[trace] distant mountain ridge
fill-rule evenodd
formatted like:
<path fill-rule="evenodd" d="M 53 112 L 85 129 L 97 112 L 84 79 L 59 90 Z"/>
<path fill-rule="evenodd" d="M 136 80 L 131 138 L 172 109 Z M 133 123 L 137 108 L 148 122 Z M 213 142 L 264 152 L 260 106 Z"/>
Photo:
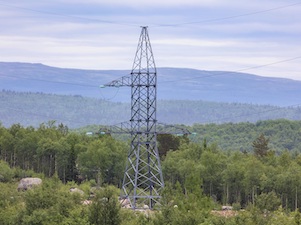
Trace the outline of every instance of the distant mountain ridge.
<path fill-rule="evenodd" d="M 265 77 L 244 73 L 217 71 L 205 71 L 192 69 L 176 68 L 158 68 L 158 99 L 167 100 L 198 100 L 220 102 L 262 104 L 268 104 L 278 106 L 287 106 L 301 104 L 301 81 L 292 80 L 290 79 Z M 69 69 L 52 67 L 41 64 L 19 63 L 0 62 L 0 89 L 5 90 L 11 90 L 21 92 L 38 92 L 67 95 L 77 95 L 110 100 L 116 102 L 130 102 L 130 90 L 127 88 L 108 88 L 102 89 L 98 86 L 129 74 L 131 70 L 91 70 Z"/>

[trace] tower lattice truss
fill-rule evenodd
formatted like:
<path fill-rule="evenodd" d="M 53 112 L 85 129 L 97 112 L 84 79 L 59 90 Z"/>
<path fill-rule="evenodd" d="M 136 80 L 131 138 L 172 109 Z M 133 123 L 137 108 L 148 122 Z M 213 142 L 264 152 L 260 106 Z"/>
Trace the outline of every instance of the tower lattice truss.
<path fill-rule="evenodd" d="M 164 186 L 164 182 L 160 162 L 157 146 L 157 122 L 156 115 L 157 93 L 157 72 L 148 33 L 147 27 L 142 27 L 137 49 L 132 69 L 130 76 L 122 77 L 107 84 L 104 86 L 127 86 L 131 87 L 131 116 L 130 121 L 126 123 L 122 123 L 121 132 L 128 131 L 131 135 L 131 146 L 127 158 L 127 162 L 122 185 L 122 192 L 121 197 L 130 202 L 131 208 L 136 209 L 147 205 L 151 210 L 160 199 L 160 193 Z"/>

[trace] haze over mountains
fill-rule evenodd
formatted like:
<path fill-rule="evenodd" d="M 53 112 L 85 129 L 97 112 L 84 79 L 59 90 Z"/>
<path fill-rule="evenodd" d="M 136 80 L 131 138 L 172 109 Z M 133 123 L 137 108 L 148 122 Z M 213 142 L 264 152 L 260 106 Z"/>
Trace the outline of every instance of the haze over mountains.
<path fill-rule="evenodd" d="M 100 86 L 131 72 L 114 70 L 104 71 L 55 68 L 39 64 L 17 63 L 0 63 L 1 68 L 0 73 L 0 122 L 7 127 L 15 123 L 20 123 L 25 126 L 38 126 L 42 123 L 52 120 L 64 123 L 72 128 L 93 124 L 102 125 L 110 125 L 130 120 L 130 88 L 126 87 L 118 88 L 100 88 Z M 241 73 L 202 71 L 190 69 L 164 68 L 158 68 L 158 102 L 157 117 L 160 122 L 172 124 L 181 124 L 190 125 L 198 123 L 255 122 L 259 120 L 278 119 L 283 118 L 293 120 L 301 120 L 301 99 L 301 81 L 286 79 L 263 77 Z"/>
<path fill-rule="evenodd" d="M 158 99 L 167 100 L 198 100 L 218 102 L 261 104 L 266 104 L 278 106 L 291 106 L 301 103 L 301 81 L 279 78 L 264 77 L 243 73 L 219 71 L 204 71 L 191 69 L 175 68 L 158 68 Z M 110 100 L 116 102 L 130 102 L 130 91 L 128 87 L 99 89 L 100 85 L 104 84 L 123 76 L 129 75 L 130 70 L 87 70 L 56 68 L 40 64 L 0 62 L 0 89 L 10 90 L 24 92 L 38 92 L 67 95 L 79 95 L 83 96 Z"/>

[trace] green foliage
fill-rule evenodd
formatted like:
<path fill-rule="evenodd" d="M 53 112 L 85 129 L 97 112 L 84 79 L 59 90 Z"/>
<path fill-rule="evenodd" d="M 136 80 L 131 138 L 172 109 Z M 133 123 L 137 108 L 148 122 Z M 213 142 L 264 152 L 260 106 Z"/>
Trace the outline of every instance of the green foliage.
<path fill-rule="evenodd" d="M 78 155 L 78 159 L 79 167 L 82 173 L 87 175 L 91 178 L 95 173 L 97 179 L 102 179 L 102 182 L 113 184 L 118 184 L 121 179 L 123 175 L 123 171 L 125 163 L 127 148 L 123 143 L 117 141 L 108 135 L 104 137 L 93 141 L 87 145 L 87 150 L 82 152 Z"/>
<path fill-rule="evenodd" d="M 180 145 L 180 138 L 176 136 L 169 134 L 159 134 L 157 137 L 157 139 L 159 143 L 158 150 L 159 148 L 159 156 L 162 157 L 166 156 L 167 152 L 171 150 L 172 151 L 174 151 L 178 149 Z"/>
<path fill-rule="evenodd" d="M 253 142 L 252 147 L 253 145 L 254 154 L 258 157 L 263 157 L 267 155 L 269 150 L 268 143 L 269 143 L 269 139 L 268 139 L 262 134 L 254 141 Z"/>
<path fill-rule="evenodd" d="M 244 122 L 238 123 L 226 123 L 218 125 L 216 124 L 196 124 L 188 128 L 191 132 L 195 132 L 197 134 L 192 137 L 192 140 L 202 145 L 204 137 L 209 145 L 214 143 L 218 145 L 224 151 L 232 150 L 230 151 L 253 152 L 253 143 L 262 133 L 268 141 L 269 152 L 274 151 L 279 153 L 286 149 L 290 151 L 300 152 L 301 146 L 301 121 L 299 120 L 294 121 L 281 119 L 275 120 L 259 121 L 255 123 Z"/>
<path fill-rule="evenodd" d="M 106 188 L 99 189 L 96 193 L 89 211 L 89 218 L 90 224 L 97 225 L 117 225 L 121 224 L 120 211 L 120 207 L 116 193 L 115 189 L 112 187 L 104 187 Z"/>
<path fill-rule="evenodd" d="M 267 193 L 262 193 L 258 196 L 256 197 L 255 202 L 256 207 L 262 211 L 263 212 L 270 211 L 274 211 L 278 209 L 281 204 L 281 201 L 274 191 Z"/>
<path fill-rule="evenodd" d="M 0 158 L 1 162 L 0 181 L 9 181 L 12 177 L 21 178 L 28 176 L 32 176 L 36 173 L 42 173 L 47 177 L 51 177 L 56 174 L 64 183 L 71 181 L 81 181 L 84 175 L 90 178 L 96 174 L 91 170 L 96 170 L 100 171 L 103 182 L 113 184 L 119 184 L 124 166 L 127 149 L 127 145 L 108 136 L 102 138 L 94 137 L 88 137 L 84 135 L 73 133 L 68 133 L 68 128 L 62 124 L 56 126 L 54 121 L 50 121 L 45 124 L 41 124 L 39 128 L 35 129 L 31 127 L 25 128 L 19 124 L 15 124 L 11 127 L 7 129 L 0 127 Z M 14 167 L 15 172 L 7 166 L 5 162 L 11 167 Z M 82 174 L 79 174 L 79 169 L 81 169 Z"/>
<path fill-rule="evenodd" d="M 236 204 L 243 208 L 249 205 L 256 205 L 261 210 L 273 211 L 281 205 L 288 210 L 294 210 L 300 207 L 301 197 L 301 178 L 300 155 L 295 152 L 283 151 L 279 156 L 270 151 L 262 157 L 257 157 L 252 154 L 248 154 L 240 152 L 227 152 L 218 150 L 213 146 L 207 144 L 206 149 L 204 149 L 204 145 L 197 147 L 192 144 L 182 144 L 177 151 L 168 152 L 162 163 L 165 180 L 171 182 L 174 186 L 177 182 L 183 190 L 188 192 L 196 183 L 201 187 L 204 194 L 211 197 L 216 203 L 229 205 Z"/>
<path fill-rule="evenodd" d="M 49 225 L 56 224 L 75 224 L 80 221 L 83 224 L 88 224 L 88 221 L 85 210 L 81 202 L 81 195 L 71 194 L 68 189 L 67 191 L 57 178 L 54 178 L 50 180 L 44 180 L 42 185 L 38 187 L 28 190 L 24 194 L 24 198 L 25 208 L 20 212 L 19 216 L 20 224 L 45 224 Z"/>
<path fill-rule="evenodd" d="M 4 161 L 0 160 L 0 182 L 7 182 L 11 181 L 12 177 L 13 179 L 14 174 L 14 170 L 9 167 L 8 163 L 7 163 Z"/>
<path fill-rule="evenodd" d="M 191 182 L 189 190 L 185 187 L 183 188 L 178 181 L 175 185 L 167 184 L 162 195 L 162 206 L 161 213 L 156 215 L 158 216 L 154 219 L 154 224 L 168 224 L 172 225 L 189 224 L 199 224 L 209 217 L 209 213 L 212 207 L 212 202 L 208 197 L 204 196 L 200 187 L 198 183 L 192 184 Z"/>
<path fill-rule="evenodd" d="M 0 127 L 0 172 L 1 176 L 0 189 L 0 224 L 89 224 L 103 223 L 103 218 L 108 223 L 129 225 L 134 224 L 233 224 L 300 224 L 300 216 L 298 212 L 301 202 L 301 167 L 300 140 L 301 122 L 281 120 L 279 121 L 267 121 L 254 124 L 246 124 L 203 125 L 208 129 L 206 134 L 202 133 L 201 125 L 194 125 L 192 129 L 198 128 L 203 137 L 189 142 L 181 139 L 176 148 L 168 152 L 161 162 L 166 186 L 164 190 L 160 210 L 149 214 L 137 213 L 130 211 L 120 210 L 117 201 L 118 189 L 102 188 L 97 192 L 94 202 L 91 206 L 83 206 L 82 200 L 89 198 L 92 186 L 96 186 L 98 176 L 104 186 L 108 184 L 119 185 L 122 178 L 128 145 L 109 136 L 93 137 L 71 132 L 63 125 L 58 126 L 52 121 L 45 124 L 41 124 L 39 128 L 24 128 L 20 124 L 16 124 L 9 128 Z M 17 180 L 28 176 L 37 176 L 43 178 L 43 186 L 24 192 L 17 192 Z M 231 205 L 238 210 L 236 216 L 226 217 L 211 213 L 211 209 L 220 209 L 222 205 Z M 237 147 L 225 148 L 219 144 L 220 140 L 231 146 L 236 140 L 241 146 L 241 151 L 233 151 Z M 242 150 L 251 150 L 254 143 L 264 151 L 255 155 Z M 85 191 L 84 195 L 68 193 L 71 187 L 77 187 Z M 284 150 L 283 146 L 289 146 L 292 148 Z M 277 144 L 277 139 L 281 139 L 281 144 Z M 113 222 L 109 218 L 117 218 Z M 264 134 L 261 140 L 259 134 Z M 216 138 L 216 142 L 211 138 Z"/>
<path fill-rule="evenodd" d="M 0 224 L 5 225 L 17 224 L 16 221 L 18 212 L 23 207 L 21 203 L 20 202 L 21 197 L 20 193 L 17 192 L 17 186 L 14 184 L 8 183 L 4 183 L 0 182 Z"/>

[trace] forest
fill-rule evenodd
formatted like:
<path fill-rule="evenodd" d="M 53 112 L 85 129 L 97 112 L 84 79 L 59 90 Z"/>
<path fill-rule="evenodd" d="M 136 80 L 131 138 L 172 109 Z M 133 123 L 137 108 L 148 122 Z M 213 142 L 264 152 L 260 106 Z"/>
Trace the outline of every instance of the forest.
<path fill-rule="evenodd" d="M 154 225 L 165 224 L 190 224 L 194 225 L 205 224 L 244 224 L 248 225 L 267 224 L 301 224 L 301 215 L 299 210 L 301 202 L 301 158 L 299 137 L 301 133 L 301 122 L 282 119 L 253 123 L 238 123 L 195 125 L 187 128 L 197 135 L 186 136 L 158 135 L 158 144 L 165 184 L 160 206 L 153 211 L 137 212 L 121 208 L 118 201 L 118 195 L 130 142 L 106 134 L 87 135 L 79 130 L 69 129 L 66 125 L 52 121 L 40 124 L 37 128 L 15 124 L 7 128 L 0 125 L 0 224 L 61 224 L 65 225 L 82 224 L 150 224 Z M 39 177 L 44 181 L 41 186 L 25 191 L 17 191 L 18 181 L 25 177 Z M 222 206 L 232 206 L 231 214 L 227 216 L 223 215 Z M 70 188 L 79 188 L 83 193 L 70 194 Z M 88 206 L 82 203 L 86 200 L 93 200 Z M 235 140 L 239 143 L 236 147 Z"/>
<path fill-rule="evenodd" d="M 63 123 L 70 128 L 78 128 L 92 124 L 110 125 L 128 121 L 130 117 L 130 103 L 109 101 L 102 98 L 93 98 L 83 97 L 79 95 L 61 95 L 40 93 L 8 91 L 2 90 L 0 93 L 0 116 L 3 126 L 9 127 L 16 123 L 19 123 L 24 126 L 29 126 L 38 127 L 41 123 L 51 120 L 55 120 Z M 259 121 L 280 119 L 282 118 L 292 120 L 301 120 L 301 109 L 300 105 L 296 105 L 288 107 L 282 107 L 270 105 L 265 105 L 238 103 L 212 102 L 208 101 L 172 100 L 158 100 L 157 109 L 157 117 L 158 121 L 163 123 L 191 125 L 196 124 L 211 124 L 209 123 L 221 124 L 230 122 L 234 123 L 245 122 L 250 122 L 254 123 Z"/>

